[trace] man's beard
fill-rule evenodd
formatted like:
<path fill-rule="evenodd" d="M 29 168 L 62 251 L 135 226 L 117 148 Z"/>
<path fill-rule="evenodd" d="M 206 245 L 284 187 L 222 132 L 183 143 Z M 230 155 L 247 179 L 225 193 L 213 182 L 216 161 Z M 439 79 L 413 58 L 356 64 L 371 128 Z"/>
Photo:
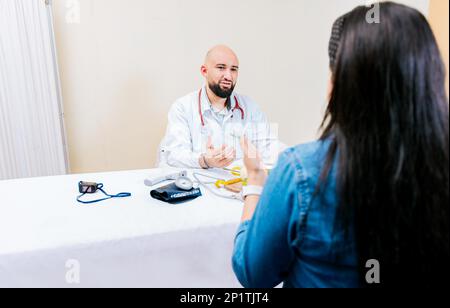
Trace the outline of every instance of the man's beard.
<path fill-rule="evenodd" d="M 220 86 L 220 84 L 216 84 L 210 83 L 209 86 L 210 90 L 217 96 L 221 98 L 226 99 L 230 97 L 234 90 L 235 86 L 236 85 L 232 85 L 229 89 L 222 89 Z"/>

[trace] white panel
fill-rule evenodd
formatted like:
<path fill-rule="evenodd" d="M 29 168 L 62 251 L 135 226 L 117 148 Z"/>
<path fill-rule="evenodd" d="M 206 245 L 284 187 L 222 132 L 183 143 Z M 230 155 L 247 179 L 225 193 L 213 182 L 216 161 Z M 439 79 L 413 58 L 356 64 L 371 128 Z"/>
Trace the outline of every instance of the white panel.
<path fill-rule="evenodd" d="M 64 134 L 60 104 L 59 80 L 57 74 L 51 18 L 49 9 L 44 0 L 0 0 L 0 180 L 25 177 L 57 175 L 66 173 L 66 167 Z"/>

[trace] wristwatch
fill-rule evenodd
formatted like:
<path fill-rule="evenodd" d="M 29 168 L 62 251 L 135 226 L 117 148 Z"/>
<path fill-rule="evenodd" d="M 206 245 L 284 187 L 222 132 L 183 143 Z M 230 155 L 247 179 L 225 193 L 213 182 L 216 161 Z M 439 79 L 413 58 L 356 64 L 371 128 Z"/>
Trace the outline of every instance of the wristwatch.
<path fill-rule="evenodd" d="M 242 196 L 244 199 L 248 196 L 254 195 L 255 196 L 259 196 L 261 195 L 263 191 L 263 187 L 261 186 L 251 185 L 249 186 L 243 186 L 242 192 Z"/>

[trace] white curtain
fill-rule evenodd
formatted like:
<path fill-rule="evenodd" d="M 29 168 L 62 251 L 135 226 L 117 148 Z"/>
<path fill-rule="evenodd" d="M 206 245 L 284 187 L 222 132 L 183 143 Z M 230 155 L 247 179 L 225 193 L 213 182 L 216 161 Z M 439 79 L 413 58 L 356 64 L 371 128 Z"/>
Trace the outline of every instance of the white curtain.
<path fill-rule="evenodd" d="M 50 2 L 43 0 L 0 0 L 0 180 L 27 177 L 58 175 L 65 174 L 68 170 L 67 156 L 59 80 L 56 57 Z"/>

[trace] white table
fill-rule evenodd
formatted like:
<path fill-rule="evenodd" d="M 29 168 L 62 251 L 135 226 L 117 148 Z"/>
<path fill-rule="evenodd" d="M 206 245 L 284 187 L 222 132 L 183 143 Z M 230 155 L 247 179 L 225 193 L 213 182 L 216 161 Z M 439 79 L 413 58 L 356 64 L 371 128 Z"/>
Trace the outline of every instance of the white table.
<path fill-rule="evenodd" d="M 149 194 L 150 189 L 142 184 L 146 177 L 169 171 L 156 169 L 146 170 L 63 176 L 0 181 L 0 287 L 236 287 L 240 286 L 233 273 L 231 266 L 233 242 L 242 211 L 242 202 L 216 197 L 202 188 L 203 197 L 180 205 L 169 205 L 151 198 Z M 132 192 L 131 198 L 108 200 L 95 205 L 82 205 L 76 201 L 79 180 L 104 183 L 107 193 Z M 69 277 L 76 277 L 79 272 L 79 283 Z"/>

